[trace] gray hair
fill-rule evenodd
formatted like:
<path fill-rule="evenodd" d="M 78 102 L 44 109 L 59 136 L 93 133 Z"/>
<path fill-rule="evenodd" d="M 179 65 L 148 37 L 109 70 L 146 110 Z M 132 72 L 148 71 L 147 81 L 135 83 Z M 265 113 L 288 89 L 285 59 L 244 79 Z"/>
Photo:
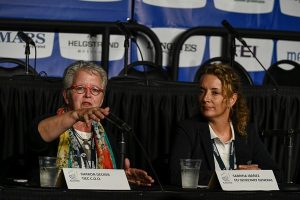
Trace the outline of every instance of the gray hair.
<path fill-rule="evenodd" d="M 65 90 L 72 86 L 74 79 L 75 76 L 77 72 L 82 70 L 83 71 L 89 72 L 100 76 L 102 83 L 101 83 L 103 88 L 101 89 L 105 90 L 106 89 L 107 81 L 107 74 L 105 70 L 99 65 L 93 62 L 83 61 L 77 61 L 71 64 L 65 69 L 63 79 L 63 86 Z"/>

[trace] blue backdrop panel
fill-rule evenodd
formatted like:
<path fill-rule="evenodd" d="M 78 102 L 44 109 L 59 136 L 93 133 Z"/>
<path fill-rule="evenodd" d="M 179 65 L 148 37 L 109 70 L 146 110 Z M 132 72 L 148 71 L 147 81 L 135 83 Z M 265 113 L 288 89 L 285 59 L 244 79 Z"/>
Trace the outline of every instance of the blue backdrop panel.
<path fill-rule="evenodd" d="M 88 1 L 72 0 L 25 0 L 0 0 L 0 6 L 1 11 L 0 14 L 0 18 L 34 19 L 57 20 L 68 20 L 91 21 L 108 21 L 125 20 L 130 16 L 131 5 L 130 1 L 124 0 L 110 0 L 105 1 L 101 0 L 92 0 Z"/>
<path fill-rule="evenodd" d="M 13 0 L 2 0 L 0 3 L 0 18 L 27 19 L 50 20 L 61 20 L 84 21 L 112 22 L 120 20 L 121 21 L 125 21 L 131 14 L 132 1 L 122 0 L 50 0 L 52 1 L 46 0 L 42 1 L 38 0 Z M 49 76 L 56 77 L 61 77 L 66 66 L 73 62 L 78 58 L 77 56 L 66 57 L 62 55 L 61 46 L 62 40 L 59 33 L 55 33 L 53 41 L 44 36 L 39 40 L 35 37 L 38 35 L 44 35 L 44 33 L 34 32 L 30 33 L 26 32 L 31 36 L 36 43 L 37 49 L 37 64 L 36 69 L 39 73 L 44 72 Z M 16 38 L 16 32 L 2 31 L 0 29 L 0 45 L 1 52 L 7 51 L 7 45 L 15 45 L 14 47 L 18 49 L 19 54 L 10 47 L 11 53 L 5 53 L 5 56 L 0 53 L 0 57 L 9 57 L 21 59 L 25 59 L 25 54 L 19 52 L 25 50 L 25 46 L 20 39 Z M 123 56 L 120 58 L 111 60 L 109 64 L 110 68 L 109 73 L 109 77 L 116 75 L 123 67 Z M 70 45 L 69 49 L 73 48 L 75 50 L 82 52 L 78 53 L 79 57 L 90 50 L 89 47 L 84 48 L 80 46 L 83 42 L 88 42 L 90 39 L 69 39 L 68 43 L 76 41 L 79 45 Z M 30 65 L 34 66 L 34 49 L 31 47 L 30 61 Z M 122 40 L 120 40 L 115 43 L 121 52 L 124 49 Z M 43 49 L 48 49 L 52 52 L 50 56 L 43 56 L 41 50 Z M 100 61 L 101 55 L 99 59 L 90 59 L 94 61 Z M 92 58 L 93 58 L 98 56 L 91 55 Z M 101 54 L 101 52 L 96 52 L 96 54 Z M 64 41 L 68 40 L 66 37 Z M 99 48 L 101 50 L 101 44 Z"/>
<path fill-rule="evenodd" d="M 0 18 L 28 19 L 57 20 L 98 21 L 104 22 L 125 21 L 129 17 L 141 24 L 148 26 L 155 32 L 161 41 L 164 54 L 163 59 L 163 65 L 168 67 L 169 50 L 172 45 L 172 41 L 179 33 L 196 26 L 222 27 L 220 22 L 225 19 L 229 21 L 235 28 L 260 29 L 271 31 L 300 31 L 300 2 L 293 0 L 262 0 L 256 1 L 242 0 L 238 1 L 234 0 L 191 0 L 187 1 L 177 0 L 81 0 L 47 0 L 43 1 L 37 0 L 0 0 Z M 61 76 L 64 68 L 74 60 L 63 56 L 60 47 L 59 36 L 56 32 L 53 44 L 52 55 L 44 57 L 39 57 L 41 49 L 38 49 L 38 55 L 37 66 L 38 72 L 44 71 L 50 76 Z M 190 44 L 197 47 L 197 51 L 201 49 L 201 59 L 198 63 L 194 61 L 189 64 L 181 65 L 179 69 L 178 81 L 192 81 L 196 70 L 201 63 L 209 58 L 219 55 L 219 53 L 212 53 L 219 50 L 215 49 L 211 52 L 212 46 L 208 36 L 205 44 L 194 40 Z M 292 51 L 295 55 L 299 55 L 300 43 L 295 43 L 291 49 L 285 48 L 281 48 L 277 41 L 274 41 L 274 46 L 267 50 L 272 55 L 266 63 L 272 63 L 280 59 L 288 59 L 300 62 L 299 57 L 290 57 L 285 53 L 280 51 Z M 109 76 L 116 76 L 123 67 L 123 58 L 110 59 Z M 261 84 L 264 73 L 261 69 L 254 70 L 245 67 L 250 74 L 256 84 Z M 8 41 L 7 32 L 0 31 L 0 44 L 5 44 L 0 46 L 2 52 L 7 50 L 3 46 L 12 43 Z M 26 58 L 12 51 L 10 56 L 5 57 Z M 118 48 L 123 49 L 123 43 L 120 39 L 118 42 Z M 32 50 L 30 57 L 30 62 L 32 66 L 34 55 Z M 186 56 L 182 59 L 188 59 L 194 56 L 192 50 L 190 56 Z M 49 40 L 46 39 L 40 46 L 46 45 Z M 247 63 L 239 63 L 246 67 Z M 136 53 L 136 47 L 131 52 Z M 135 55 L 131 57 L 135 60 L 137 56 Z M 33 33 L 34 36 L 40 33 Z M 236 59 L 240 59 L 239 54 Z M 8 33 L 13 35 L 16 33 Z M 203 44 L 204 48 L 200 48 Z M 97 59 L 94 61 L 101 61 Z"/>
<path fill-rule="evenodd" d="M 291 0 L 272 0 L 250 1 L 239 1 L 229 0 L 225 1 L 219 0 L 190 0 L 189 2 L 176 0 L 163 0 L 159 1 L 151 0 L 136 0 L 134 6 L 134 14 L 133 18 L 139 23 L 144 24 L 150 27 L 154 30 L 158 28 L 165 28 L 171 30 L 175 28 L 180 28 L 184 30 L 197 26 L 222 27 L 221 22 L 225 19 L 231 23 L 235 28 L 252 29 L 291 31 L 300 31 L 300 2 Z M 199 66 L 192 66 L 180 66 L 178 72 L 178 81 L 192 81 L 196 70 Z M 262 69 L 254 70 L 245 68 L 250 74 L 255 84 L 260 85 L 265 74 Z M 266 63 L 269 65 L 277 60 L 276 51 L 276 41 L 274 41 L 274 47 L 267 50 L 273 54 Z M 203 54 L 202 62 L 212 57 L 207 49 L 211 48 L 207 42 Z M 162 43 L 166 43 L 163 36 L 168 33 L 167 29 L 165 32 L 158 36 Z M 300 63 L 300 59 L 298 58 L 293 60 Z M 164 52 L 168 52 L 168 49 L 163 49 Z M 168 64 L 165 60 L 164 65 Z M 236 59 L 240 59 L 237 55 Z M 284 59 L 292 59 L 287 57 Z M 171 35 L 175 38 L 177 36 Z M 245 63 L 239 63 L 243 65 Z M 248 59 L 253 59 L 252 57 Z"/>

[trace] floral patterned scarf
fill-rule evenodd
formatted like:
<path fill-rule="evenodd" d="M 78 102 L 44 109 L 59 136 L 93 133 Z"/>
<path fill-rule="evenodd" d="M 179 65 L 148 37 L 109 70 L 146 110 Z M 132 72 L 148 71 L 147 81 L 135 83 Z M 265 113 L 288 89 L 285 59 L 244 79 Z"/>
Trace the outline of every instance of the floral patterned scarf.
<path fill-rule="evenodd" d="M 93 139 L 95 143 L 95 147 L 97 159 L 97 168 L 104 169 L 116 169 L 116 165 L 114 155 L 107 136 L 103 127 L 101 123 L 93 121 L 92 124 L 94 130 Z M 59 142 L 58 150 L 57 154 L 58 162 L 57 164 L 59 168 L 77 168 L 80 166 L 76 158 L 76 152 L 79 152 L 79 145 L 71 129 L 67 129 L 64 133 L 60 135 Z M 65 112 L 63 108 L 59 108 L 57 112 L 58 115 L 62 114 Z"/>

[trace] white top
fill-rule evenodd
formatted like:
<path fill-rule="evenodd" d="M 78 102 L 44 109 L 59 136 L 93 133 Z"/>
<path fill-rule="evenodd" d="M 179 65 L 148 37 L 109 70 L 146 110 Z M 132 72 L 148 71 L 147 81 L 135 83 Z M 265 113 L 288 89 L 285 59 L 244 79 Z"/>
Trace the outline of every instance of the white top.
<path fill-rule="evenodd" d="M 81 138 L 85 140 L 89 140 L 88 142 L 91 146 L 92 141 L 88 139 L 91 139 L 92 135 L 92 133 L 90 132 L 86 132 L 80 131 L 76 129 L 75 130 Z M 91 149 L 85 149 L 85 150 L 87 154 L 89 166 L 93 165 L 91 163 Z M 84 162 L 83 158 L 81 156 L 81 164 L 82 168 L 86 168 Z M 84 149 L 84 145 L 83 142 L 79 137 L 78 140 Z M 97 158 L 96 159 L 97 161 Z"/>
<path fill-rule="evenodd" d="M 228 169 L 229 169 L 230 164 L 229 163 L 229 159 L 231 142 L 234 140 L 235 140 L 235 135 L 233 127 L 231 121 L 230 124 L 232 135 L 231 139 L 229 140 L 225 143 L 223 143 L 217 135 L 209 124 L 209 128 L 211 137 L 212 140 L 213 138 L 215 143 L 221 158 L 227 170 Z M 215 170 L 221 170 L 219 165 L 214 155 Z M 234 154 L 234 170 L 236 167 L 236 159 Z"/>

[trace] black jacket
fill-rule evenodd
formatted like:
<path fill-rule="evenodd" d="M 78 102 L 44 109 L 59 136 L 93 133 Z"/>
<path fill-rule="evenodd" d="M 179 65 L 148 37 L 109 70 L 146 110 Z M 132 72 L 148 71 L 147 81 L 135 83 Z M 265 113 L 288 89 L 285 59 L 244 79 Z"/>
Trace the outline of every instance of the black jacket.
<path fill-rule="evenodd" d="M 203 120 L 200 116 L 196 116 L 196 117 L 186 120 L 179 124 L 176 129 L 172 146 L 169 164 L 170 162 L 171 184 L 180 185 L 181 183 L 181 173 L 179 159 L 184 158 L 202 159 L 199 177 L 199 184 L 203 185 L 207 185 L 212 174 L 215 169 L 212 144 L 208 123 L 209 122 Z M 264 144 L 263 144 L 255 131 L 253 126 L 249 126 L 247 129 L 247 136 L 241 136 L 235 128 L 235 149 L 236 163 L 237 165 L 246 164 L 250 161 L 254 164 L 258 164 L 261 169 L 273 169 L 278 180 L 280 177 L 278 168 L 268 152 Z"/>

